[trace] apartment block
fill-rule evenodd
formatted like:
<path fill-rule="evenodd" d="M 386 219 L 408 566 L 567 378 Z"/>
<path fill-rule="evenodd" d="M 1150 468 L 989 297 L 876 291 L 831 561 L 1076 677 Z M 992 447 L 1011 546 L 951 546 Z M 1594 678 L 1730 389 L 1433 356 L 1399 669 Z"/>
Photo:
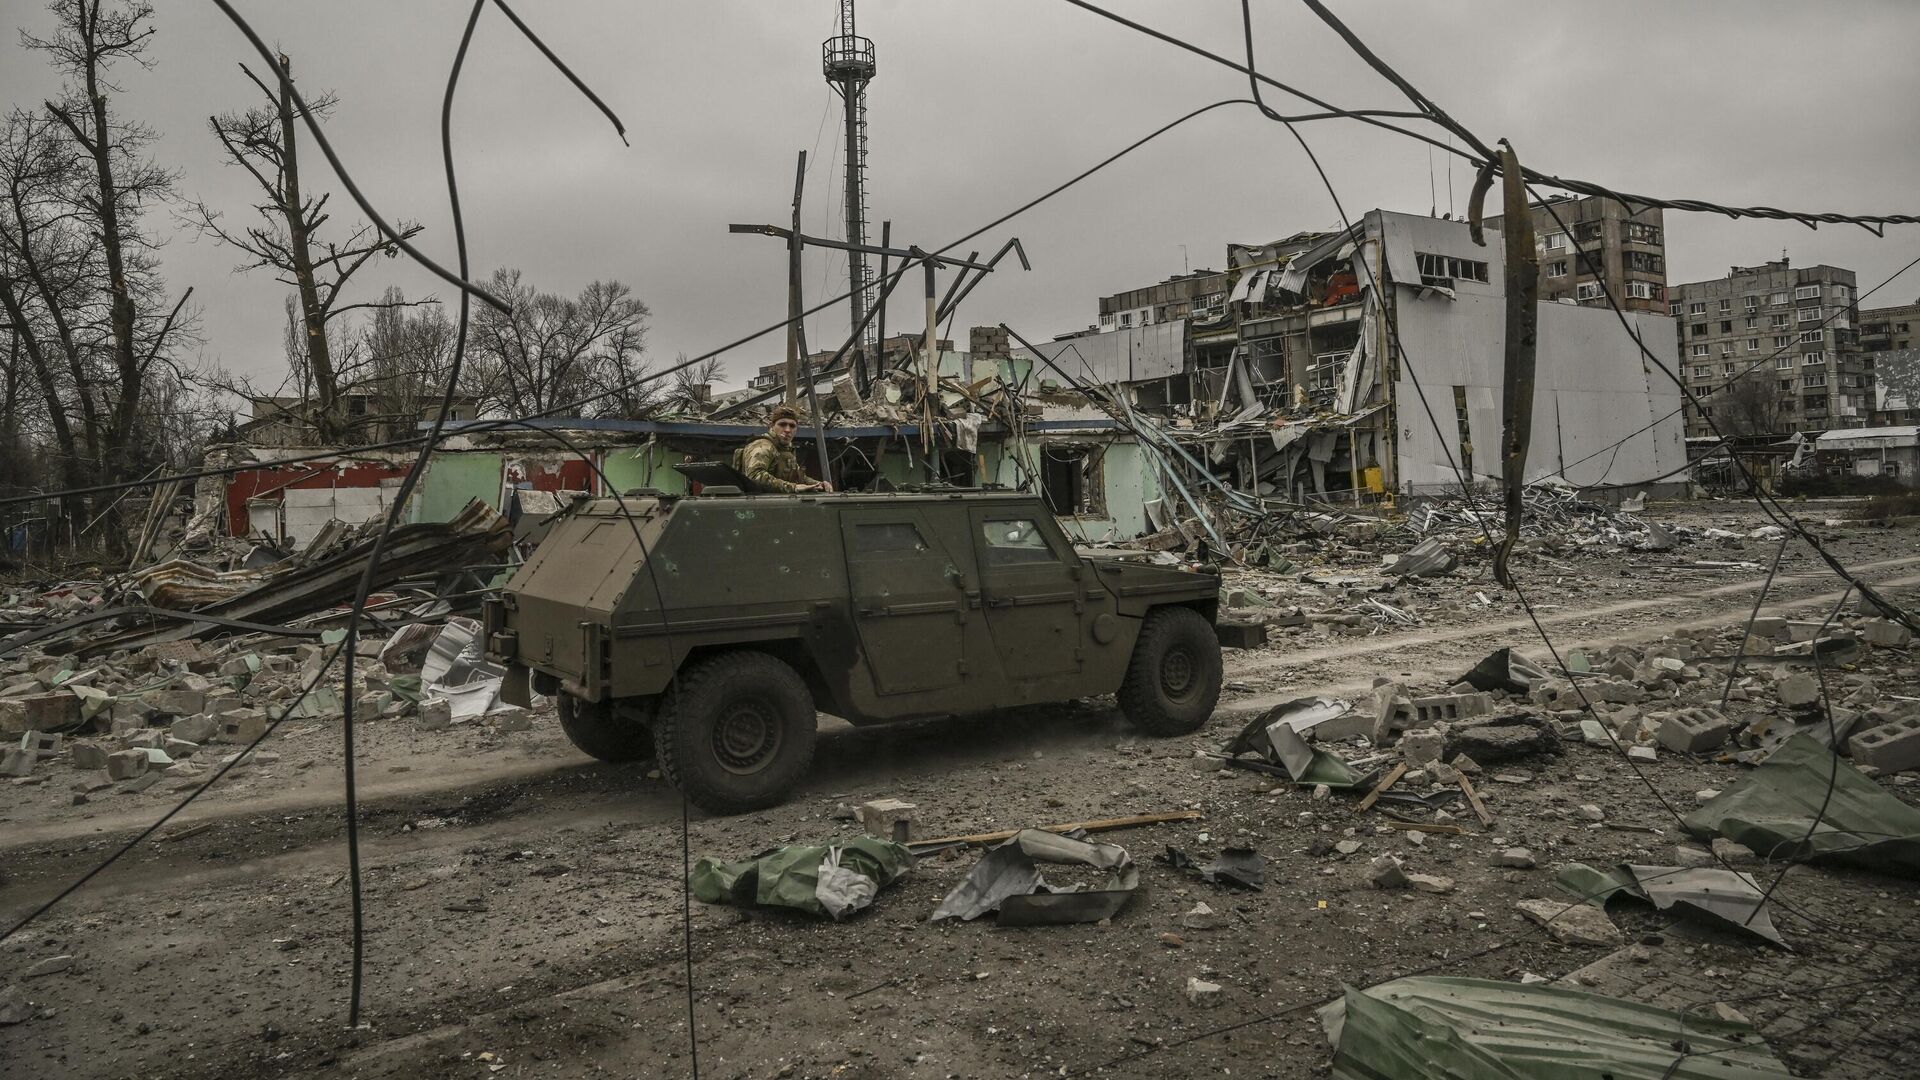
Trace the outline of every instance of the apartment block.
<path fill-rule="evenodd" d="M 1672 286 L 1668 311 L 1677 321 L 1685 383 L 1703 402 L 1704 416 L 1688 408 L 1688 437 L 1712 435 L 1706 416 L 1713 416 L 1729 434 L 1758 435 L 1864 427 L 1870 423 L 1874 400 L 1874 366 L 1861 352 L 1855 274 L 1851 270 L 1825 265 L 1796 268 L 1784 257 L 1755 266 L 1734 266 L 1725 277 Z"/>
<path fill-rule="evenodd" d="M 1540 270 L 1540 300 L 1569 301 L 1585 306 L 1608 307 L 1608 290 L 1625 310 L 1667 314 L 1668 291 L 1665 260 L 1663 213 L 1658 207 L 1631 211 L 1614 199 L 1557 196 L 1530 206 Z M 1488 228 L 1501 229 L 1501 216 L 1486 218 Z"/>
<path fill-rule="evenodd" d="M 1874 423 L 1880 425 L 1912 425 L 1920 420 L 1920 378 L 1920 299 L 1909 305 L 1861 310 L 1858 345 L 1875 374 Z"/>

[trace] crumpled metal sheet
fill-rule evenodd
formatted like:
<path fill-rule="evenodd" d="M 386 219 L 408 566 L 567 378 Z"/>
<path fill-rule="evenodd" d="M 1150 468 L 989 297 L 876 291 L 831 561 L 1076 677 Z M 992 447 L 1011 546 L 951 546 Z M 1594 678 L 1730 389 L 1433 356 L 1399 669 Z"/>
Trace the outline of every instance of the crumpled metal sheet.
<path fill-rule="evenodd" d="M 1920 811 L 1895 797 L 1817 741 L 1796 733 L 1750 773 L 1736 780 L 1717 797 L 1685 817 L 1683 823 L 1688 833 L 1706 840 L 1721 835 L 1753 850 L 1763 859 L 1781 861 L 1805 859 L 1838 861 L 1885 873 L 1920 876 Z"/>
<path fill-rule="evenodd" d="M 1296 699 L 1276 707 L 1249 722 L 1222 750 L 1230 758 L 1253 752 L 1282 768 L 1296 784 L 1344 788 L 1357 786 L 1364 778 L 1337 755 L 1310 747 L 1303 733 L 1318 725 L 1346 715 L 1352 710 L 1350 704 L 1332 699 L 1314 697 Z"/>
<path fill-rule="evenodd" d="M 1262 892 L 1264 885 L 1264 858 L 1251 848 L 1239 847 L 1224 848 L 1212 862 L 1203 867 L 1184 852 L 1169 845 L 1163 855 L 1155 856 L 1155 860 L 1166 864 L 1174 869 L 1189 872 L 1212 884 L 1228 884 Z"/>
<path fill-rule="evenodd" d="M 1490 980 L 1428 976 L 1399 979 L 1363 990 L 1349 987 L 1342 998 L 1319 1010 L 1319 1020 L 1335 1048 L 1333 1080 L 1588 1080 L 1785 1080 L 1791 1075 L 1751 1025 L 1546 984 L 1528 985 Z"/>
<path fill-rule="evenodd" d="M 1764 892 L 1750 875 L 1726 869 L 1623 864 L 1609 873 L 1576 863 L 1563 867 L 1556 876 L 1556 886 L 1580 900 L 1602 909 L 1617 896 L 1628 895 L 1651 903 L 1661 911 L 1680 904 L 1720 919 L 1783 947 L 1789 946 L 1772 923 Z"/>
<path fill-rule="evenodd" d="M 1025 829 L 984 855 L 965 879 L 946 896 L 930 917 L 930 922 L 956 917 L 968 922 L 997 911 L 1001 926 L 1091 922 L 1119 913 L 1138 888 L 1138 871 L 1125 849 L 1112 844 L 1099 844 L 1033 829 Z M 1040 863 L 1080 865 L 1106 872 L 1105 884 L 1099 889 L 1057 889 L 1047 884 L 1038 868 Z"/>

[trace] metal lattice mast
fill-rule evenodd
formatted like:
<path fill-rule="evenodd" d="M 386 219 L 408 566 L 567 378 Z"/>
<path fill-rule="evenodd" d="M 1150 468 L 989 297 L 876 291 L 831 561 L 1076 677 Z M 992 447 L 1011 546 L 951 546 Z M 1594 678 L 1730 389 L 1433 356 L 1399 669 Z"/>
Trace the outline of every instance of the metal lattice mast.
<path fill-rule="evenodd" d="M 868 144 L 866 88 L 876 72 L 874 43 L 856 33 L 854 0 L 840 0 L 839 34 L 823 43 L 823 71 L 828 83 L 842 96 L 844 106 L 846 242 L 852 245 L 865 245 L 867 212 L 866 179 Z M 852 304 L 850 325 L 859 326 L 875 300 L 875 277 L 863 253 L 849 250 L 848 267 Z M 863 363 L 871 363 L 877 352 L 872 328 L 862 333 Z"/>

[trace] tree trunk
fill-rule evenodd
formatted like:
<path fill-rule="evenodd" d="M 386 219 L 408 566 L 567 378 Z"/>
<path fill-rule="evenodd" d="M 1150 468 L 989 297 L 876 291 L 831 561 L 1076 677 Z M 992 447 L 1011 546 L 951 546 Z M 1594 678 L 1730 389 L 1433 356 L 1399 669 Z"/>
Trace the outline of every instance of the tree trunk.
<path fill-rule="evenodd" d="M 110 316 L 113 361 L 120 381 L 118 399 L 103 448 L 104 479 L 115 481 L 130 478 L 132 463 L 128 457 L 133 429 L 139 410 L 143 376 L 135 354 L 134 331 L 135 307 L 126 278 L 123 240 L 118 213 L 118 194 L 112 162 L 106 98 L 98 86 L 98 59 L 89 53 L 84 76 L 86 93 L 91 107 L 94 137 L 87 146 L 95 166 L 101 228 L 100 239 L 109 274 Z"/>
<path fill-rule="evenodd" d="M 280 56 L 281 78 L 278 109 L 281 128 L 284 188 L 279 201 L 286 220 L 307 346 L 309 365 L 314 381 L 318 409 L 313 421 L 322 443 L 335 441 L 339 434 L 338 386 L 326 334 L 326 313 L 320 302 L 309 246 L 310 232 L 304 214 L 297 163 L 297 136 L 290 84 L 291 58 Z"/>

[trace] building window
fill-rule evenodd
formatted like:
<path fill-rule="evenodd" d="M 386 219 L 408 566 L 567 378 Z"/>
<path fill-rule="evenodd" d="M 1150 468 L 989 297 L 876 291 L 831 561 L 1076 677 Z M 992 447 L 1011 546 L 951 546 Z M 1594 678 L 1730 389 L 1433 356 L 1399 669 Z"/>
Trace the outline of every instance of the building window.
<path fill-rule="evenodd" d="M 1744 321 L 1744 328 L 1750 330 L 1757 329 L 1759 321 L 1757 317 L 1747 317 Z"/>
<path fill-rule="evenodd" d="M 1602 223 L 1598 221 L 1586 221 L 1584 222 L 1576 222 L 1573 227 L 1573 232 L 1575 240 L 1582 243 L 1596 243 L 1602 240 Z"/>
<path fill-rule="evenodd" d="M 1793 293 L 1796 300 L 1817 298 L 1820 294 L 1820 288 L 1818 284 L 1798 286 Z"/>
<path fill-rule="evenodd" d="M 1734 355 L 1735 351 L 1735 346 L 1731 341 L 1720 345 L 1720 355 L 1726 357 Z"/>
<path fill-rule="evenodd" d="M 1488 281 L 1488 264 L 1483 261 L 1468 260 L 1430 253 L 1415 253 L 1423 286 L 1452 287 L 1455 281 L 1461 279 L 1483 283 Z"/>
<path fill-rule="evenodd" d="M 1784 306 L 1788 304 L 1790 300 L 1790 296 L 1788 292 L 1783 290 L 1770 293 L 1768 300 L 1770 306 Z"/>
<path fill-rule="evenodd" d="M 1794 366 L 1794 360 L 1792 356 L 1783 354 L 1775 357 L 1775 365 L 1776 369 L 1789 370 Z"/>
<path fill-rule="evenodd" d="M 1628 251 L 1622 253 L 1622 265 L 1624 270 L 1648 273 L 1660 273 L 1664 271 L 1664 261 L 1661 256 L 1643 252 Z M 1728 301 L 1722 300 L 1720 309 L 1723 314 L 1727 311 Z"/>
<path fill-rule="evenodd" d="M 1733 363 L 1727 363 L 1723 365 L 1722 373 L 1726 376 L 1733 376 L 1737 369 L 1737 365 Z"/>
<path fill-rule="evenodd" d="M 1732 301 L 1729 297 L 1718 300 L 1717 305 L 1718 312 L 1723 315 L 1730 313 Z"/>
<path fill-rule="evenodd" d="M 1691 334 L 1695 337 L 1705 336 L 1708 330 L 1708 324 L 1704 323 L 1696 323 L 1691 325 Z"/>
<path fill-rule="evenodd" d="M 1761 347 L 1761 342 L 1759 338 L 1750 338 L 1747 342 L 1747 352 L 1758 352 Z"/>
<path fill-rule="evenodd" d="M 1729 320 L 1720 321 L 1719 328 L 1719 332 L 1723 334 L 1729 334 L 1733 332 L 1733 323 Z"/>
<path fill-rule="evenodd" d="M 1661 229 L 1653 225 L 1636 222 L 1627 222 L 1626 227 L 1626 238 L 1628 242 L 1638 243 L 1650 245 L 1657 245 L 1662 244 Z"/>
<path fill-rule="evenodd" d="M 1803 364 L 1808 365 L 1825 365 L 1825 353 L 1817 350 L 1803 354 L 1802 359 Z"/>
<path fill-rule="evenodd" d="M 1704 302 L 1694 302 L 1689 305 L 1689 314 L 1702 315 L 1706 313 L 1706 306 Z"/>
<path fill-rule="evenodd" d="M 1793 343 L 1793 339 L 1791 335 L 1779 335 L 1772 338 L 1773 349 L 1784 349 L 1790 347 Z"/>
<path fill-rule="evenodd" d="M 1132 327 L 1132 313 L 1123 313 L 1120 317 L 1120 326 L 1125 327 Z"/>
<path fill-rule="evenodd" d="M 1807 372 L 1802 375 L 1802 385 L 1808 387 L 1818 387 L 1825 386 L 1828 378 L 1824 372 Z"/>
<path fill-rule="evenodd" d="M 1799 309 L 1797 313 L 1797 323 L 1820 322 L 1823 316 L 1823 309 L 1818 306 Z"/>
<path fill-rule="evenodd" d="M 1655 288 L 1651 283 L 1643 282 L 1626 282 L 1623 295 L 1631 299 L 1655 299 Z"/>
<path fill-rule="evenodd" d="M 1712 370 L 1710 365 L 1696 365 L 1693 369 L 1693 374 L 1696 379 L 1705 379 L 1711 377 Z"/>
<path fill-rule="evenodd" d="M 1548 264 L 1546 273 L 1549 278 L 1557 278 L 1566 277 L 1568 273 L 1568 265 L 1567 261 L 1563 259 Z"/>
<path fill-rule="evenodd" d="M 1803 343 L 1821 342 L 1824 338 L 1824 331 L 1820 329 L 1815 329 L 1802 332 L 1799 336 L 1799 341 Z"/>
<path fill-rule="evenodd" d="M 1576 288 L 1576 300 L 1590 300 L 1599 299 L 1604 296 L 1604 291 L 1600 283 L 1594 282 L 1584 282 L 1578 284 Z"/>
<path fill-rule="evenodd" d="M 1568 245 L 1568 239 L 1565 233 L 1549 233 L 1542 238 L 1541 245 L 1543 249 L 1551 251 L 1564 250 Z"/>
<path fill-rule="evenodd" d="M 1749 312 L 1756 311 L 1759 307 L 1761 298 L 1757 295 L 1748 295 L 1744 297 L 1744 309 Z"/>
<path fill-rule="evenodd" d="M 1695 357 L 1705 357 L 1709 355 L 1709 349 L 1707 345 L 1703 344 L 1696 344 L 1691 347 L 1691 355 Z"/>
<path fill-rule="evenodd" d="M 1669 301 L 1669 312 L 1670 316 L 1677 317 L 1681 315 L 1683 310 L 1683 301 Z"/>

